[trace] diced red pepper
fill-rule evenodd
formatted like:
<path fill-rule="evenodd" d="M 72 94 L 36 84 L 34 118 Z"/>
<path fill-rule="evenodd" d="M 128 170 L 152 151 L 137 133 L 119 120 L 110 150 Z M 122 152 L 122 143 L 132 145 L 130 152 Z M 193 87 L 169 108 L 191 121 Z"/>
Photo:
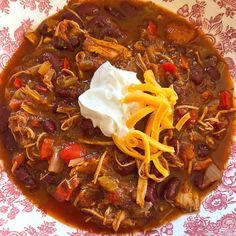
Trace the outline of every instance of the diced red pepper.
<path fill-rule="evenodd" d="M 74 180 L 70 181 L 70 188 L 67 183 L 68 182 L 63 182 L 60 184 L 59 185 L 53 195 L 57 201 L 61 202 L 68 201 L 69 201 L 74 190 L 78 187 L 79 183 L 76 179 L 72 179 Z"/>
<path fill-rule="evenodd" d="M 18 89 L 22 87 L 23 85 L 23 81 L 19 78 L 15 78 L 14 83 L 13 84 L 16 89 Z"/>
<path fill-rule="evenodd" d="M 167 72 L 174 73 L 177 71 L 177 67 L 172 63 L 170 62 L 166 62 L 161 65 L 163 69 Z"/>
<path fill-rule="evenodd" d="M 63 64 L 63 68 L 66 69 L 70 69 L 70 64 L 67 58 L 64 58 Z"/>
<path fill-rule="evenodd" d="M 54 152 L 53 148 L 54 140 L 49 138 L 45 138 L 43 141 L 41 148 L 41 159 L 44 160 L 48 160 L 52 157 Z"/>
<path fill-rule="evenodd" d="M 219 93 L 219 108 L 224 110 L 228 110 L 232 108 L 232 96 L 230 92 L 226 90 L 225 90 Z"/>
<path fill-rule="evenodd" d="M 198 111 L 194 110 L 190 110 L 189 112 L 191 117 L 190 118 L 187 123 L 190 125 L 193 125 L 197 122 L 198 118 Z"/>
<path fill-rule="evenodd" d="M 152 21 L 149 21 L 147 29 L 148 33 L 149 36 L 156 37 L 157 35 L 157 28 L 156 24 Z"/>
<path fill-rule="evenodd" d="M 14 111 L 16 111 L 20 109 L 21 107 L 22 101 L 20 100 L 15 99 L 11 99 L 10 103 L 9 104 L 10 109 Z"/>
<path fill-rule="evenodd" d="M 58 187 L 53 195 L 54 196 L 56 200 L 60 202 L 69 201 L 73 191 L 72 189 L 65 189 L 62 187 Z"/>
<path fill-rule="evenodd" d="M 38 92 L 47 93 L 48 89 L 45 87 L 40 85 L 36 85 L 35 88 Z"/>
<path fill-rule="evenodd" d="M 79 158 L 85 155 L 84 149 L 78 144 L 67 144 L 60 152 L 60 156 L 68 165 L 70 161 L 70 160 L 74 159 Z"/>

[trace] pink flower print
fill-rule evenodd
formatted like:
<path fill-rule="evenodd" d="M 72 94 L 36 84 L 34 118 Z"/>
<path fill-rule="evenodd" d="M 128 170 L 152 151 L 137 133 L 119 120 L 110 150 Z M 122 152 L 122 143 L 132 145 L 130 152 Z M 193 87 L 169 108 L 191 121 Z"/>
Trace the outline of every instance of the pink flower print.
<path fill-rule="evenodd" d="M 217 191 L 207 197 L 203 203 L 203 207 L 208 211 L 210 212 L 214 212 L 218 210 L 226 209 L 227 207 L 227 195 L 220 193 L 222 192 Z"/>
<path fill-rule="evenodd" d="M 48 17 L 49 13 L 49 12 L 52 7 L 52 5 L 50 5 L 50 1 L 48 0 L 37 0 L 38 2 L 38 8 L 40 12 L 44 12 Z"/>
<path fill-rule="evenodd" d="M 28 7 L 29 8 L 32 10 L 35 10 L 36 8 L 36 1 L 34 0 L 20 0 L 20 4 L 22 5 L 24 9 Z"/>
<path fill-rule="evenodd" d="M 227 169 L 225 170 L 222 180 L 222 185 L 223 183 L 224 187 L 226 187 L 233 191 L 234 192 L 236 192 L 236 164 L 231 164 L 233 165 L 229 165 Z"/>
<path fill-rule="evenodd" d="M 200 217 L 198 214 L 197 216 L 193 217 L 192 216 L 188 217 L 187 221 L 184 224 L 185 229 L 186 227 L 185 233 L 190 236 L 201 235 L 201 236 L 205 235 L 204 233 L 206 230 L 206 226 L 209 222 L 209 220 L 207 220 L 207 218 Z"/>
<path fill-rule="evenodd" d="M 177 12 L 178 14 L 184 17 L 188 17 L 190 15 L 189 8 L 189 7 L 186 3 L 184 6 L 180 8 Z"/>
<path fill-rule="evenodd" d="M 219 221 L 221 223 L 221 227 L 228 229 L 235 229 L 236 227 L 236 214 L 234 213 L 230 214 L 228 214 L 222 217 Z"/>
<path fill-rule="evenodd" d="M 8 211 L 8 207 L 6 206 L 0 206 L 0 213 L 6 213 Z"/>
<path fill-rule="evenodd" d="M 56 232 L 55 223 L 56 222 L 48 222 L 44 221 L 44 223 L 38 227 L 36 227 L 40 230 L 40 234 L 45 235 L 47 235 L 52 234 Z"/>
<path fill-rule="evenodd" d="M 0 10 L 3 12 L 8 14 L 9 12 L 9 0 L 0 0 Z"/>
<path fill-rule="evenodd" d="M 13 220 L 11 219 L 15 219 L 16 216 L 20 211 L 18 208 L 14 207 L 13 206 L 7 216 L 7 218 Z"/>
<path fill-rule="evenodd" d="M 161 230 L 159 231 L 161 231 L 161 235 L 163 235 L 164 234 L 170 236 L 168 235 L 173 235 L 173 225 L 170 223 L 166 225 L 165 224 L 162 228 L 161 226 Z"/>

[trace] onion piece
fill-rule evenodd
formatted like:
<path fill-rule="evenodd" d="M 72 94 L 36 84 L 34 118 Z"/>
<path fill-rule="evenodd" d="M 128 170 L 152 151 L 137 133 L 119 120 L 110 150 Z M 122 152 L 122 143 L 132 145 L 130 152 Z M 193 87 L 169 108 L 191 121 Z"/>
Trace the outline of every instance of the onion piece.
<path fill-rule="evenodd" d="M 203 186 L 207 186 L 206 187 L 221 179 L 222 175 L 221 171 L 219 169 L 215 164 L 211 164 L 206 170 L 206 171 L 203 178 Z"/>
<path fill-rule="evenodd" d="M 60 173 L 63 169 L 64 165 L 64 161 L 60 158 L 59 154 L 59 150 L 58 148 L 54 148 L 54 153 L 49 162 L 48 172 L 49 170 L 49 172 Z"/>
<path fill-rule="evenodd" d="M 74 167 L 83 163 L 84 163 L 85 159 L 86 158 L 81 157 L 79 158 L 78 158 L 70 160 L 68 167 Z"/>

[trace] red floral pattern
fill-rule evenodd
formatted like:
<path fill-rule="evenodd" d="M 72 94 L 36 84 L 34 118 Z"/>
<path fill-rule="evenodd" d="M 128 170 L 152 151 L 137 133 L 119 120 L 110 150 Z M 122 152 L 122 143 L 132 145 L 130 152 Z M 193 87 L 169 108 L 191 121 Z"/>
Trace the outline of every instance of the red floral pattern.
<path fill-rule="evenodd" d="M 229 204 L 233 204 L 236 203 L 236 202 L 235 200 L 234 202 L 232 197 L 229 197 L 225 194 L 219 191 L 215 191 L 207 197 L 203 203 L 203 207 L 206 208 L 204 209 L 210 212 L 214 212 L 218 210 L 226 209 Z"/>
<path fill-rule="evenodd" d="M 202 208 L 199 214 L 191 216 L 185 216 L 180 220 L 175 221 L 145 234 L 139 232 L 137 236 L 145 235 L 166 236 L 176 235 L 201 236 L 207 236 L 211 235 L 222 236 L 231 236 L 236 235 L 236 209 L 231 208 L 236 204 L 236 141 L 232 148 L 231 158 L 227 168 L 222 179 L 222 183 L 217 190 L 209 195 L 202 204 Z M 230 68 L 232 74 L 236 79 L 236 29 L 235 24 L 236 0 L 185 0 L 181 1 L 167 0 L 162 0 L 157 2 L 172 10 L 174 9 L 178 14 L 186 18 L 204 31 L 212 41 L 224 57 Z M 75 230 L 63 225 L 46 215 L 38 209 L 20 193 L 2 170 L 0 162 L 0 236 L 54 236 L 58 235 L 79 236 L 91 236 L 95 234 L 77 230 Z M 25 32 L 31 29 L 35 24 L 40 22 L 39 16 L 44 18 L 48 15 L 60 9 L 68 0 L 0 0 L 0 69 L 4 67 L 11 56 L 17 48 Z M 10 13 L 16 10 L 23 13 L 22 15 L 16 22 Z M 2 21 L 6 19 L 5 23 Z"/>
<path fill-rule="evenodd" d="M 225 10 L 226 17 L 227 16 L 231 18 L 233 18 L 235 16 L 236 8 L 236 1 L 234 0 L 214 0 L 214 2 L 216 2 L 220 8 L 224 8 Z"/>
<path fill-rule="evenodd" d="M 194 217 L 188 217 L 187 221 L 184 224 L 185 229 L 186 227 L 185 233 L 189 236 L 197 236 L 195 235 L 204 236 L 214 235 L 221 236 L 227 236 L 227 235 L 231 236 L 235 236 L 236 228 L 236 209 L 233 209 L 235 210 L 231 213 L 225 215 L 214 223 L 214 222 L 209 219 L 209 217 L 202 217 L 198 215 Z"/>

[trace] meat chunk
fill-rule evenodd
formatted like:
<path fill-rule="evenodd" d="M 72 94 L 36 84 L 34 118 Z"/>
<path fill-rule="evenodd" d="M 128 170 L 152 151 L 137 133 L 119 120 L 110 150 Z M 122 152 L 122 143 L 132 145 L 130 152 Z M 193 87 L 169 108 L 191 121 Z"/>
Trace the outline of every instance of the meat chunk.
<path fill-rule="evenodd" d="M 166 35 L 169 40 L 174 42 L 175 43 L 182 45 L 189 43 L 190 41 L 194 39 L 196 35 L 196 31 L 190 28 L 189 26 L 179 23 L 171 22 L 173 23 L 168 24 L 166 30 Z"/>
<path fill-rule="evenodd" d="M 102 40 L 99 40 L 92 37 L 88 36 L 84 42 L 83 49 L 88 52 L 92 53 L 96 53 L 108 60 L 113 60 L 119 58 L 127 58 L 131 57 L 131 51 L 127 48 L 122 45 L 119 44 L 114 42 L 110 42 Z"/>
<path fill-rule="evenodd" d="M 60 71 L 63 67 L 63 59 L 58 56 L 57 55 L 52 53 L 46 52 L 47 53 L 43 53 L 40 58 L 40 61 L 45 62 L 45 61 L 49 61 L 52 65 L 56 72 L 59 73 Z"/>
<path fill-rule="evenodd" d="M 204 78 L 203 75 L 203 71 L 202 67 L 198 64 L 194 63 L 191 67 L 190 74 L 190 80 L 196 85 L 200 85 L 202 82 Z"/>
<path fill-rule="evenodd" d="M 181 208 L 183 211 L 190 212 L 198 211 L 200 206 L 200 202 L 199 195 L 191 190 L 190 190 L 186 192 L 183 191 L 179 192 L 175 200 L 175 205 Z"/>
<path fill-rule="evenodd" d="M 98 69 L 105 61 L 101 56 L 97 55 L 95 55 L 81 51 L 76 56 L 76 62 L 78 66 L 81 71 L 94 71 Z"/>
<path fill-rule="evenodd" d="M 17 111 L 19 112 L 11 113 L 11 114 L 8 121 L 9 121 L 9 127 L 12 133 L 18 139 L 18 143 L 22 146 L 24 146 L 30 143 L 32 143 L 35 137 L 35 133 L 28 127 L 29 116 L 28 113 L 23 112 L 21 111 Z"/>

